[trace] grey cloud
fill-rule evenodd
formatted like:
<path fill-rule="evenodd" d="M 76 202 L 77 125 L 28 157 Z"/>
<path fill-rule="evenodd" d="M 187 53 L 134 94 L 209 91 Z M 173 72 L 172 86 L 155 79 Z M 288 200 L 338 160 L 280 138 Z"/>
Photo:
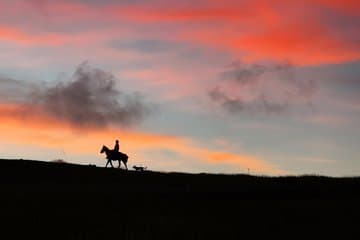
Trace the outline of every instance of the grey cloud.
<path fill-rule="evenodd" d="M 26 97 L 31 91 L 35 89 L 35 86 L 32 84 L 5 77 L 0 77 L 0 100 L 3 102 L 23 102 L 27 100 Z"/>
<path fill-rule="evenodd" d="M 262 108 L 264 109 L 266 113 L 279 113 L 283 112 L 288 109 L 289 105 L 289 103 L 288 101 L 280 102 L 274 102 L 269 99 L 264 95 L 260 95 L 262 96 L 259 96 L 260 108 Z"/>
<path fill-rule="evenodd" d="M 127 126 L 136 124 L 140 122 L 152 111 L 152 105 L 145 102 L 141 94 L 137 93 L 128 94 L 118 90 L 115 83 L 115 77 L 110 73 L 97 68 L 93 68 L 86 63 L 82 63 L 76 70 L 69 81 L 63 81 L 58 83 L 54 86 L 39 86 L 26 91 L 29 93 L 22 101 L 24 105 L 30 102 L 41 109 L 48 115 L 55 118 L 69 123 L 74 126 L 81 127 L 87 126 L 98 127 L 104 127 L 108 125 L 116 125 Z M 19 94 L 22 92 L 17 90 L 26 85 L 18 81 L 11 81 L 12 83 L 5 83 L 5 81 L 1 81 L 0 86 L 7 84 L 12 85 L 15 94 Z"/>
<path fill-rule="evenodd" d="M 218 87 L 216 87 L 208 92 L 209 96 L 211 100 L 218 103 L 228 112 L 232 114 L 237 114 L 245 110 L 251 112 L 264 112 L 268 114 L 279 113 L 284 112 L 288 107 L 288 102 L 281 102 L 283 103 L 274 102 L 270 99 L 264 95 L 260 95 L 254 100 L 250 102 L 242 100 L 240 97 L 231 97 Z"/>
<path fill-rule="evenodd" d="M 228 69 L 220 74 L 220 80 L 218 85 L 210 90 L 208 94 L 211 100 L 219 105 L 228 112 L 232 114 L 237 114 L 244 111 L 255 113 L 278 114 L 293 108 L 297 105 L 311 105 L 312 98 L 316 92 L 317 86 L 313 80 L 301 80 L 296 78 L 293 74 L 291 65 L 287 63 L 281 64 L 269 64 L 265 65 L 257 64 L 249 65 L 238 63 L 232 63 Z"/>
<path fill-rule="evenodd" d="M 208 92 L 210 97 L 213 101 L 221 103 L 222 107 L 223 107 L 228 111 L 231 113 L 237 113 L 243 110 L 244 108 L 244 104 L 240 98 L 231 98 L 223 91 L 218 87 L 215 87 L 215 88 Z"/>
<path fill-rule="evenodd" d="M 291 65 L 288 63 L 278 64 L 274 64 L 262 65 L 260 64 L 246 65 L 240 62 L 235 62 L 230 65 L 230 69 L 229 69 L 225 71 L 221 74 L 223 79 L 234 81 L 241 85 L 253 84 L 263 75 L 267 73 L 286 71 L 290 69 L 291 69 Z"/>

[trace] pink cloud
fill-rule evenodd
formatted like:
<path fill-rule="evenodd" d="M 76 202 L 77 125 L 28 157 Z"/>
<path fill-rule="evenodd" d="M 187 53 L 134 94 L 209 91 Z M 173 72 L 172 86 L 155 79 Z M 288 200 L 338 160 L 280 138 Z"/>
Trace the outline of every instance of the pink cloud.
<path fill-rule="evenodd" d="M 3 39 L 23 43 L 36 43 L 46 45 L 55 45 L 73 41 L 73 30 L 66 35 L 47 31 L 53 26 L 66 30 L 75 27 L 77 34 L 93 33 L 92 38 L 81 38 L 77 44 L 87 43 L 87 39 L 96 39 L 95 35 L 110 39 L 125 25 L 132 24 L 134 33 L 142 29 L 159 27 L 170 30 L 172 34 L 168 35 L 159 33 L 153 34 L 150 30 L 146 35 L 151 38 L 157 38 L 169 41 L 184 41 L 190 44 L 199 44 L 205 47 L 216 48 L 251 61 L 266 59 L 275 60 L 287 60 L 301 65 L 344 62 L 359 59 L 360 50 L 355 38 L 343 38 L 341 34 L 341 26 L 328 26 L 326 14 L 322 6 L 328 7 L 337 13 L 336 17 L 343 18 L 343 11 L 354 13 L 359 11 L 359 3 L 355 1 L 319 0 L 315 1 L 296 1 L 290 2 L 281 0 L 270 3 L 266 1 L 247 1 L 240 3 L 236 1 L 211 1 L 199 7 L 188 8 L 171 6 L 154 2 L 154 6 L 146 5 L 130 5 L 108 4 L 101 7 L 83 3 L 76 3 L 69 1 L 58 1 L 40 6 L 25 2 L 1 3 L 5 13 L 3 17 L 8 20 L 1 33 Z M 20 21 L 22 27 L 26 27 L 28 31 L 12 27 L 10 22 L 19 22 L 11 17 L 20 14 L 30 21 Z M 101 32 L 104 28 L 110 30 L 105 36 Z M 43 26 L 47 28 L 39 28 L 39 22 Z M 121 37 L 131 37 L 131 33 Z M 354 22 L 353 31 L 357 31 Z M 30 34 L 32 28 L 34 33 Z"/>

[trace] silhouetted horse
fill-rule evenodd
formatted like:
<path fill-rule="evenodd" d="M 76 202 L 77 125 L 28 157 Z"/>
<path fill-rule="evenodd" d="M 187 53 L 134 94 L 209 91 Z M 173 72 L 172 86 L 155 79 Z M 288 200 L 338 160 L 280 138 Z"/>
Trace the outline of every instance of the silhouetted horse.
<path fill-rule="evenodd" d="M 105 153 L 107 157 L 107 162 L 105 168 L 110 162 L 111 167 L 113 167 L 113 165 L 111 161 L 118 161 L 119 165 L 118 166 L 119 169 L 121 165 L 121 161 L 123 162 L 126 168 L 126 170 L 128 170 L 127 166 L 128 156 L 125 154 L 121 152 L 116 152 L 112 150 L 105 146 L 103 146 L 100 152 L 101 153 Z"/>

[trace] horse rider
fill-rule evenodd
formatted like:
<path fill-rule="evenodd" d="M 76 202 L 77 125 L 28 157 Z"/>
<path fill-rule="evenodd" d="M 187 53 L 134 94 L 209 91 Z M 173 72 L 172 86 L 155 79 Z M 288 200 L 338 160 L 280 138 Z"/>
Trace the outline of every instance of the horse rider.
<path fill-rule="evenodd" d="M 119 140 L 116 140 L 115 144 L 114 149 L 113 151 L 117 153 L 119 152 Z"/>

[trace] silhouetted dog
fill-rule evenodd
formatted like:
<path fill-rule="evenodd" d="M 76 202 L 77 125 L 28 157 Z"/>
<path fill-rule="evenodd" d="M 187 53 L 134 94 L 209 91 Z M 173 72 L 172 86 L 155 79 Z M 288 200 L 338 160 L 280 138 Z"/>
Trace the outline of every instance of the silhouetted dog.
<path fill-rule="evenodd" d="M 140 171 L 141 172 L 147 169 L 147 167 L 137 166 L 133 166 L 133 167 L 136 171 Z"/>

